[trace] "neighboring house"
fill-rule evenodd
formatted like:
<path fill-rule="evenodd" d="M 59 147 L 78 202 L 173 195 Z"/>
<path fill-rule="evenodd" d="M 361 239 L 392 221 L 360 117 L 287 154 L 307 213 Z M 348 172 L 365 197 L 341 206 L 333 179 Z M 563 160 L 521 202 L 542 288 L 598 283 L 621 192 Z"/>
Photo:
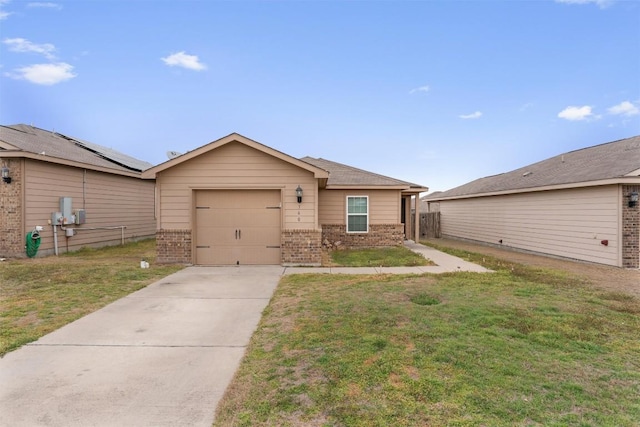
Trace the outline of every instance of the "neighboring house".
<path fill-rule="evenodd" d="M 157 241 L 158 261 L 186 263 L 202 265 L 273 264 L 320 264 L 322 245 L 340 242 L 343 247 L 367 247 L 401 245 L 406 236 L 405 224 L 410 224 L 410 199 L 429 189 L 422 186 L 386 177 L 322 159 L 307 158 L 297 159 L 235 133 L 142 172 L 144 178 L 157 180 Z"/>
<path fill-rule="evenodd" d="M 627 268 L 640 268 L 640 204 L 636 202 L 640 188 L 640 136 L 625 139 L 570 152 L 503 174 L 482 178 L 442 193 L 425 197 L 431 211 L 441 211 L 441 232 L 444 237 L 461 238 L 551 255 Z"/>
<path fill-rule="evenodd" d="M 40 244 L 37 255 L 45 255 L 77 249 L 87 246 L 95 247 L 155 236 L 154 195 L 154 182 L 141 179 L 141 171 L 151 165 L 104 147 L 57 133 L 23 125 L 0 126 L 0 166 L 9 177 L 0 181 L 0 257 L 25 257 L 25 236 L 38 226 L 43 228 L 40 234 Z"/>

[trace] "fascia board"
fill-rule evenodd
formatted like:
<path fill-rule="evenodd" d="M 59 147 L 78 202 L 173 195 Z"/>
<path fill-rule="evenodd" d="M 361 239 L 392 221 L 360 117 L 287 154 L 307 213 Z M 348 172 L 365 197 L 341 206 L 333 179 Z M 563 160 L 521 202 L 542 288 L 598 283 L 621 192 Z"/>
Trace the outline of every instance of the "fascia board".
<path fill-rule="evenodd" d="M 465 195 L 445 197 L 428 198 L 424 200 L 428 202 L 433 202 L 451 200 L 466 199 L 482 197 L 496 196 L 528 193 L 546 191 L 591 187 L 598 186 L 625 184 L 640 184 L 640 177 L 629 177 L 628 179 L 622 178 L 617 178 L 577 183 L 555 185 L 549 186 L 535 187 L 513 190 L 508 190 L 496 192 L 478 193 Z"/>
<path fill-rule="evenodd" d="M 46 155 L 42 155 L 23 151 L 0 151 L 0 157 L 5 158 L 22 158 L 45 162 L 95 171 L 124 176 L 137 178 L 141 178 L 141 173 L 123 171 L 104 167 L 91 165 L 83 163 Z"/>
<path fill-rule="evenodd" d="M 147 179 L 151 179 L 155 178 L 156 174 L 208 152 L 214 150 L 232 142 L 238 142 L 262 152 L 277 158 L 313 173 L 315 178 L 329 178 L 329 173 L 325 170 L 317 167 L 262 144 L 236 133 L 227 136 L 209 143 L 194 150 L 143 171 L 142 178 Z"/>

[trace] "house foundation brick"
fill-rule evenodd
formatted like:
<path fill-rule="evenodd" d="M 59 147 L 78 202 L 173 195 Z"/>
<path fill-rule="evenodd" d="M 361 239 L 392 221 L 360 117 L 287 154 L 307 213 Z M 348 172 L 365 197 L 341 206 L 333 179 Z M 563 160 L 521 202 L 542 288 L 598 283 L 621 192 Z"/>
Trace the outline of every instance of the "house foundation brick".
<path fill-rule="evenodd" d="M 24 224 L 22 215 L 23 209 L 23 202 L 22 195 L 24 182 L 23 178 L 22 167 L 23 162 L 18 159 L 0 159 L 0 167 L 5 166 L 9 168 L 12 181 L 8 184 L 1 180 L 0 181 L 0 257 L 15 258 L 22 257 L 26 257 L 25 246 Z"/>
<path fill-rule="evenodd" d="M 320 265 L 322 261 L 322 230 L 291 229 L 282 231 L 281 244 L 282 261 L 283 265 Z"/>
<path fill-rule="evenodd" d="M 369 233 L 346 233 L 346 225 L 334 224 L 322 224 L 322 241 L 332 247 L 357 248 L 385 247 L 402 245 L 404 241 L 404 224 L 369 224 Z"/>
<path fill-rule="evenodd" d="M 156 242 L 157 262 L 166 264 L 170 263 L 185 264 L 192 264 L 192 235 L 191 230 L 168 230 L 162 229 L 156 231 Z"/>
<path fill-rule="evenodd" d="M 640 268 L 640 203 L 633 207 L 629 207 L 629 198 L 631 192 L 635 192 L 640 193 L 640 185 L 622 185 L 622 191 L 623 195 L 622 200 L 622 266 L 625 268 Z"/>

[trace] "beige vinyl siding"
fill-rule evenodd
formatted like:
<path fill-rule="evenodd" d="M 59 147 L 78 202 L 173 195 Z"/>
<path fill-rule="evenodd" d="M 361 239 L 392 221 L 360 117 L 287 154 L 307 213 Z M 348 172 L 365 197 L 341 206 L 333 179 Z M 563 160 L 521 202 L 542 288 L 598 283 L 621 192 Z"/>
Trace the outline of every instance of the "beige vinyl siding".
<path fill-rule="evenodd" d="M 504 246 L 559 256 L 621 267 L 619 232 L 620 223 L 619 198 L 619 190 L 616 185 L 607 186 L 527 193 L 466 199 L 440 201 L 442 235 L 475 240 L 495 244 L 501 240 Z M 601 240 L 608 240 L 608 246 L 601 244 Z"/>
<path fill-rule="evenodd" d="M 48 223 L 52 213 L 60 210 L 59 205 L 59 197 L 72 197 L 72 210 L 86 209 L 86 223 L 82 225 L 71 224 L 67 227 L 78 229 L 74 237 L 66 238 L 64 232 L 58 228 L 58 247 L 60 251 L 75 250 L 85 246 L 98 246 L 121 243 L 121 230 L 88 230 L 92 228 L 120 226 L 125 226 L 125 239 L 155 236 L 154 199 L 154 182 L 140 179 L 35 161 L 27 160 L 25 164 L 25 233 L 32 230 L 37 225 L 43 226 L 45 230 L 41 234 L 41 245 L 39 250 L 44 254 L 53 252 L 53 229 Z"/>
<path fill-rule="evenodd" d="M 282 191 L 282 229 L 318 229 L 318 223 L 314 207 L 317 199 L 317 184 L 313 174 L 282 160 L 237 142 L 231 142 L 159 173 L 157 179 L 160 190 L 158 229 L 193 229 L 193 191 L 200 189 L 278 189 Z M 298 205 L 295 193 L 298 184 L 303 188 L 303 202 Z"/>
<path fill-rule="evenodd" d="M 347 196 L 369 196 L 369 224 L 397 224 L 401 223 L 400 214 L 400 192 L 397 190 L 359 190 L 321 190 L 319 194 L 319 218 L 320 224 L 346 224 L 346 200 Z"/>

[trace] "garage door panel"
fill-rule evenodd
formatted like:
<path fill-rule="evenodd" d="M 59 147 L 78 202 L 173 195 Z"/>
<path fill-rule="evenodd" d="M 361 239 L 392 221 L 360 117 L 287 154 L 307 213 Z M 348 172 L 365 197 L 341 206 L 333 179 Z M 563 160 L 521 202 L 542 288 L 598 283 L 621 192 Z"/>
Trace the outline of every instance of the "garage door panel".
<path fill-rule="evenodd" d="M 281 238 L 281 227 L 280 190 L 208 190 L 206 191 L 197 191 L 195 196 L 196 208 L 196 237 L 195 241 L 196 251 L 196 263 L 201 265 L 246 264 L 281 264 L 280 242 Z"/>

